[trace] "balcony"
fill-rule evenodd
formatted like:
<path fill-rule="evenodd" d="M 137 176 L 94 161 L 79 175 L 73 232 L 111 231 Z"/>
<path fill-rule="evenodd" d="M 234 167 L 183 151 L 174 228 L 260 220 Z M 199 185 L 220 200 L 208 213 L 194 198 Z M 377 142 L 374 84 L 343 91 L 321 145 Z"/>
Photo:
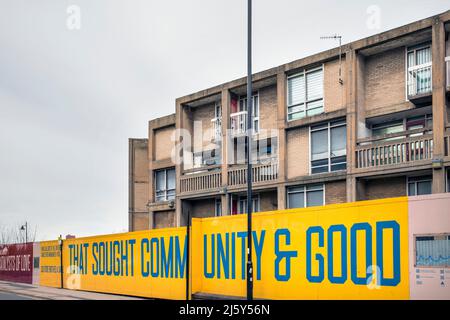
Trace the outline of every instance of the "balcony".
<path fill-rule="evenodd" d="M 255 184 L 260 184 L 272 182 L 276 181 L 278 178 L 278 163 L 271 163 L 269 164 L 263 164 L 253 165 L 252 170 L 252 182 Z M 247 181 L 247 165 L 228 169 L 228 185 L 233 187 L 246 185 Z"/>
<path fill-rule="evenodd" d="M 380 138 L 374 137 L 375 138 L 361 139 L 358 144 L 355 150 L 356 154 L 356 167 L 365 169 L 370 168 L 374 168 L 390 166 L 398 166 L 404 164 L 426 160 L 431 160 L 433 155 L 433 142 L 432 135 L 428 129 L 417 129 L 398 133 L 386 135 Z"/>
<path fill-rule="evenodd" d="M 247 111 L 240 111 L 242 112 L 238 112 L 230 114 L 230 124 L 231 134 L 236 136 L 237 135 L 241 135 L 246 133 L 247 131 Z"/>
<path fill-rule="evenodd" d="M 218 117 L 211 119 L 212 127 L 212 135 L 211 140 L 213 141 L 217 141 L 221 140 L 222 132 L 222 127 L 221 129 L 222 123 L 222 119 L 221 117 Z"/>
<path fill-rule="evenodd" d="M 203 172 L 188 174 L 183 175 L 180 180 L 180 192 L 185 193 L 205 191 L 212 191 L 221 187 L 222 181 L 221 177 L 221 173 L 220 169 L 215 171 L 211 171 Z"/>
<path fill-rule="evenodd" d="M 428 99 L 431 99 L 432 83 L 432 64 L 430 61 L 429 63 L 413 66 L 408 68 L 407 79 L 407 91 L 408 99 L 415 104 L 420 103 L 427 102 Z"/>

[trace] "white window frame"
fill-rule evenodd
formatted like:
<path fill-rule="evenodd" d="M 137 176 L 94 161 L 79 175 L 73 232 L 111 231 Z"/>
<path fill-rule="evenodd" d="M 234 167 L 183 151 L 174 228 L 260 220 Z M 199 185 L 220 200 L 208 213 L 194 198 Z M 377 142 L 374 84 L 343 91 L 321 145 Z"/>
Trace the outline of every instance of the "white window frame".
<path fill-rule="evenodd" d="M 296 209 L 290 207 L 289 199 L 289 195 L 292 194 L 299 193 L 303 193 L 304 199 L 304 207 L 302 208 L 314 207 L 312 206 L 308 206 L 307 201 L 307 192 L 316 191 L 322 190 L 323 195 L 322 206 L 327 204 L 326 203 L 325 198 L 326 200 L 325 194 L 326 192 L 324 183 L 320 184 L 316 184 L 296 185 L 292 185 L 287 187 L 286 190 L 286 200 L 287 208 L 290 209 Z M 292 188 L 303 188 L 303 191 L 290 191 L 288 190 Z M 318 187 L 317 189 L 307 190 L 308 185 L 309 187 L 320 186 L 322 187 L 320 188 Z"/>
<path fill-rule="evenodd" d="M 171 170 L 174 170 L 175 174 L 176 174 L 175 169 L 176 168 L 165 168 L 163 169 L 159 169 L 154 171 L 154 192 L 155 202 L 162 202 L 174 200 L 176 195 L 175 193 L 176 187 L 176 176 L 175 177 L 175 187 L 174 189 L 168 189 L 168 185 L 167 172 Z M 157 174 L 160 172 L 164 172 L 165 189 L 163 190 L 158 190 L 156 186 L 157 184 Z M 173 190 L 173 198 L 169 199 L 169 192 L 171 191 Z M 162 197 L 157 195 L 158 192 L 164 192 L 163 196 Z"/>
<path fill-rule="evenodd" d="M 320 174 L 333 172 L 344 171 L 347 169 L 347 150 L 345 151 L 346 161 L 345 160 L 346 168 L 344 169 L 331 171 L 331 129 L 337 127 L 343 126 L 347 127 L 346 119 L 342 119 L 342 123 L 331 125 L 331 122 L 337 122 L 341 119 L 336 119 L 336 120 L 327 122 L 327 126 L 319 129 L 312 129 L 312 127 L 321 125 L 320 123 L 309 127 L 309 157 L 310 155 L 309 164 L 309 172 L 311 176 L 312 174 L 312 137 L 312 132 L 327 130 L 328 134 L 328 154 L 327 158 L 322 159 L 328 159 L 328 171 L 320 173 L 313 173 L 316 174 Z M 345 162 L 341 162 L 337 163 L 332 164 L 334 165 L 338 164 L 342 164 Z M 347 140 L 346 142 L 346 149 L 347 147 Z M 340 157 L 344 155 L 339 156 L 334 157 Z M 324 125 L 324 123 L 321 124 Z"/>
<path fill-rule="evenodd" d="M 237 214 L 243 214 L 246 212 L 241 212 L 241 202 L 245 202 L 244 208 L 248 207 L 247 206 L 246 201 L 247 201 L 247 197 L 245 196 L 238 196 L 238 199 L 237 204 L 238 202 Z M 252 211 L 253 212 L 260 212 L 261 209 L 260 204 L 260 195 L 258 194 L 256 194 L 252 196 L 253 200 L 252 201 L 256 200 L 257 208 L 259 210 L 256 210 L 254 205 L 253 204 Z"/>
<path fill-rule="evenodd" d="M 322 105 L 323 110 L 320 114 L 325 112 L 325 96 L 324 92 L 325 88 L 324 77 L 324 63 L 321 66 L 309 69 L 305 69 L 300 72 L 287 76 L 287 82 L 289 82 L 289 79 L 298 77 L 303 75 L 304 79 L 305 91 L 303 102 L 291 105 L 288 104 L 289 88 L 288 84 L 286 82 L 286 117 L 288 122 L 297 120 L 302 119 L 308 117 L 306 108 L 308 103 L 317 101 L 322 100 Z M 320 98 L 309 101 L 307 99 L 307 92 L 308 90 L 306 80 L 306 74 L 317 71 L 322 70 L 322 97 Z M 289 119 L 289 115 L 297 113 L 300 111 L 293 112 L 289 112 L 289 108 L 298 106 L 303 104 L 303 108 L 304 116 L 297 119 Z"/>
<path fill-rule="evenodd" d="M 418 45 L 419 46 L 413 48 L 413 49 L 406 47 L 405 48 L 405 71 L 406 69 L 405 76 L 405 101 L 409 101 L 408 96 L 408 77 L 409 69 L 418 66 L 416 65 L 410 68 L 408 65 L 408 55 L 410 52 L 414 52 L 414 53 L 418 50 L 425 49 L 423 48 L 430 47 L 430 52 L 431 50 L 431 43 L 424 43 L 426 44 Z M 432 65 L 432 51 L 431 54 L 431 62 L 423 65 L 428 65 L 428 64 Z M 431 79 L 432 77 L 432 70 L 431 72 Z M 431 89 L 432 87 L 432 82 L 431 84 Z"/>
<path fill-rule="evenodd" d="M 432 186 L 432 182 L 433 180 L 431 175 L 425 175 L 423 176 L 409 176 L 407 177 L 406 186 L 406 190 L 407 196 L 417 196 L 417 184 L 420 182 L 425 182 L 430 181 Z M 414 182 L 416 194 L 414 195 L 410 195 L 409 192 L 409 184 Z M 409 180 L 414 178 L 422 178 L 422 179 L 414 181 L 411 181 Z M 430 176 L 429 178 L 427 177 Z"/>
<path fill-rule="evenodd" d="M 258 133 L 260 128 L 260 102 L 259 91 L 256 91 L 256 93 L 252 94 L 252 104 L 255 110 L 257 110 L 258 115 L 256 118 L 255 116 L 252 108 L 253 133 Z M 242 112 L 246 110 L 247 114 L 246 118 L 248 122 L 247 98 L 247 97 L 248 96 L 244 95 L 238 97 L 238 112 Z M 241 111 L 241 101 L 244 101 L 243 104 L 245 106 Z M 256 127 L 255 123 L 259 124 Z M 255 104 L 255 100 L 256 102 L 256 107 Z M 247 128 L 244 129 L 247 130 Z M 256 97 L 257 99 L 254 98 Z"/>

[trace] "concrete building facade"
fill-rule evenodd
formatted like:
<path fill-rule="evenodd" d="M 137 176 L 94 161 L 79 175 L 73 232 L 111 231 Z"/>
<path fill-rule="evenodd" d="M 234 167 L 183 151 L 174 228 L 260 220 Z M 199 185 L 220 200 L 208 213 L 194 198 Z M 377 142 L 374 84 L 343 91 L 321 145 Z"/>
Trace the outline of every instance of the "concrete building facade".
<path fill-rule="evenodd" d="M 256 212 L 409 195 L 449 192 L 450 185 L 450 10 L 443 13 L 379 34 L 335 48 L 260 72 L 253 75 L 253 128 L 252 141 L 254 197 L 253 206 Z M 246 105 L 246 78 L 241 78 L 176 99 L 175 114 L 149 121 L 147 139 L 129 139 L 129 230 L 180 226 L 185 225 L 188 212 L 194 217 L 236 214 L 244 213 L 246 201 L 246 167 L 245 163 L 247 110 Z"/>

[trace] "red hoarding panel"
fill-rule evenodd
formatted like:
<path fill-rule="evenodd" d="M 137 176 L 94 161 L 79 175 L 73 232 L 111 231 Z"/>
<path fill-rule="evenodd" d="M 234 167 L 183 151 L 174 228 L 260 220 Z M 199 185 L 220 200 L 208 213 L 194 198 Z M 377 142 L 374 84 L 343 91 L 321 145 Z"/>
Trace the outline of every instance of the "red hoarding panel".
<path fill-rule="evenodd" d="M 29 243 L 25 244 L 0 245 L 0 280 L 27 283 L 32 283 L 32 278 L 33 264 L 32 260 L 33 256 L 33 243 Z"/>

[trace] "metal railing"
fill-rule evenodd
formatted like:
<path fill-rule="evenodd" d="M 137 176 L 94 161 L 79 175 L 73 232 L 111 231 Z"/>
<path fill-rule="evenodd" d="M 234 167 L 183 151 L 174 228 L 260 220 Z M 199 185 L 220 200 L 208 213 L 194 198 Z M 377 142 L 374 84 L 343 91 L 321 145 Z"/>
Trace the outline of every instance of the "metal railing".
<path fill-rule="evenodd" d="M 240 111 L 242 112 L 238 112 L 230 114 L 230 124 L 231 134 L 236 135 L 243 134 L 247 132 L 247 111 Z"/>
<path fill-rule="evenodd" d="M 218 171 L 197 173 L 185 175 L 181 177 L 180 182 L 180 190 L 182 193 L 186 192 L 190 192 L 201 191 L 220 188 L 222 181 L 221 176 L 221 172 L 219 169 Z"/>
<path fill-rule="evenodd" d="M 268 164 L 253 165 L 252 169 L 252 180 L 254 184 L 259 183 L 270 182 L 274 181 L 278 179 L 278 163 L 272 163 Z M 231 186 L 245 185 L 247 182 L 247 166 L 238 167 L 229 169 L 228 174 L 228 185 Z"/>
<path fill-rule="evenodd" d="M 390 165 L 402 164 L 415 161 L 424 160 L 431 160 L 433 153 L 433 141 L 432 134 L 423 134 L 425 135 L 409 137 L 402 139 L 386 141 L 377 141 L 373 143 L 365 143 L 356 147 L 356 164 L 357 168 L 369 168 Z"/>
<path fill-rule="evenodd" d="M 222 135 L 222 119 L 221 117 L 218 117 L 211 119 L 212 125 L 212 140 L 220 140 Z"/>
<path fill-rule="evenodd" d="M 427 93 L 432 91 L 432 64 L 430 61 L 429 63 L 413 66 L 408 68 L 407 85 L 408 96 L 413 96 Z"/>

